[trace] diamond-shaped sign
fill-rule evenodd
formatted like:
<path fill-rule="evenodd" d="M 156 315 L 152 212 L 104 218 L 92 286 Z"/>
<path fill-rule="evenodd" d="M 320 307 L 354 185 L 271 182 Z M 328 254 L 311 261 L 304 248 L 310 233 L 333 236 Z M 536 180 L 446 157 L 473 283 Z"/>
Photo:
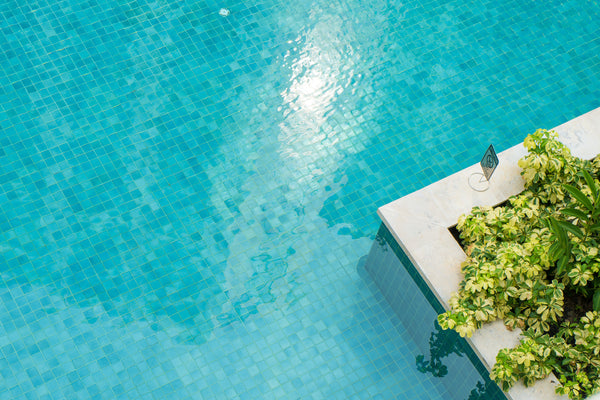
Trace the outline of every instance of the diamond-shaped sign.
<path fill-rule="evenodd" d="M 495 151 L 493 145 L 490 145 L 486 151 L 480 163 L 485 177 L 488 182 L 499 163 L 499 161 Z"/>

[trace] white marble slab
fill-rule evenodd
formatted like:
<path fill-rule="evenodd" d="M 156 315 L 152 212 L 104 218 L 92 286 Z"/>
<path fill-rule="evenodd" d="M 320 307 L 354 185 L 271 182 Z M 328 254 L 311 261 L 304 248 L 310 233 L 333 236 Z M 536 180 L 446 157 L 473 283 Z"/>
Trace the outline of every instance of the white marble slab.
<path fill-rule="evenodd" d="M 461 214 L 468 213 L 475 205 L 495 205 L 524 190 L 517 161 L 526 154 L 526 149 L 520 144 L 498 154 L 499 164 L 491 180 L 489 190 L 479 193 L 470 187 L 468 181 L 473 172 L 481 172 L 479 165 L 474 165 L 378 209 L 378 214 L 446 309 L 451 294 L 457 291 L 462 277 L 460 266 L 466 255 L 448 231 L 448 227 L 453 226 Z M 569 147 L 574 156 L 590 159 L 600 153 L 600 107 L 555 128 L 561 141 Z M 478 329 L 469 342 L 488 370 L 494 365 L 496 355 L 501 348 L 512 347 L 518 344 L 519 331 L 509 332 L 500 320 Z M 552 376 L 527 389 L 521 384 L 517 384 L 507 393 L 511 400 L 537 400 L 568 399 L 554 393 L 556 377 Z"/>

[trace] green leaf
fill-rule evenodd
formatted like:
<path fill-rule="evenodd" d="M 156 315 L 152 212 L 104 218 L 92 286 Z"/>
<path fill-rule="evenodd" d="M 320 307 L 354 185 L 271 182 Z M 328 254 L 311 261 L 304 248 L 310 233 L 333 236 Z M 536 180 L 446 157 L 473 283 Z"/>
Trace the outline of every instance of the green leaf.
<path fill-rule="evenodd" d="M 594 207 L 588 197 L 579 190 L 573 186 L 568 184 L 563 184 L 563 186 L 571 195 L 573 197 L 577 200 L 587 209 L 591 212 L 594 211 Z"/>
<path fill-rule="evenodd" d="M 596 231 L 600 231 L 600 222 L 587 227 L 591 233 L 592 232 Z"/>
<path fill-rule="evenodd" d="M 593 310 L 596 311 L 600 311 L 600 289 L 596 289 L 596 290 L 593 297 Z"/>
<path fill-rule="evenodd" d="M 554 242 L 549 248 L 548 253 L 550 257 L 550 259 L 555 260 L 556 260 L 562 255 L 563 251 L 558 242 Z"/>
<path fill-rule="evenodd" d="M 569 260 L 569 256 L 563 255 L 560 259 L 557 266 L 557 276 L 562 276 L 567 265 Z"/>
<path fill-rule="evenodd" d="M 595 183 L 588 171 L 584 170 L 582 172 L 584 179 L 585 179 L 588 186 L 591 190 L 593 198 L 596 199 L 598 198 L 598 191 Z"/>
<path fill-rule="evenodd" d="M 566 208 L 560 211 L 560 212 L 565 215 L 577 218 L 582 221 L 586 221 L 589 219 L 588 214 L 580 210 L 572 208 Z"/>
<path fill-rule="evenodd" d="M 556 221 L 557 224 L 563 229 L 571 233 L 579 238 L 583 238 L 584 237 L 584 233 L 583 232 L 580 228 L 573 224 L 565 221 Z"/>
<path fill-rule="evenodd" d="M 548 221 L 549 222 L 551 231 L 553 232 L 562 248 L 568 241 L 568 238 L 564 230 L 560 225 L 557 220 L 553 218 L 549 218 Z"/>

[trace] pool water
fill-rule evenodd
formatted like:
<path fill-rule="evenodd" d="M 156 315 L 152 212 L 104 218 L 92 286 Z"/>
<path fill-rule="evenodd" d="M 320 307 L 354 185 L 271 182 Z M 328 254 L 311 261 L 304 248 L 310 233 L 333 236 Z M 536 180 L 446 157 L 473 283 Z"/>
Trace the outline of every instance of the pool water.
<path fill-rule="evenodd" d="M 481 361 L 467 342 L 452 330 L 442 330 L 437 323 L 437 315 L 444 312 L 444 308 L 386 227 L 382 224 L 363 268 L 358 269 L 359 274 L 372 277 L 373 296 L 391 307 L 397 317 L 391 319 L 402 325 L 412 342 L 411 349 L 421 351 L 415 358 L 415 365 L 419 371 L 435 378 L 435 383 L 442 386 L 450 399 L 480 400 L 506 400 L 506 396 L 495 383 L 490 380 L 489 375 Z"/>
<path fill-rule="evenodd" d="M 600 4 L 581 0 L 560 2 L 364 1 L 229 2 L 154 0 L 27 1 L 5 0 L 0 5 L 0 386 L 0 399 L 236 399 L 348 399 L 352 398 L 453 399 L 455 395 L 433 374 L 420 372 L 415 360 L 423 352 L 363 269 L 378 228 L 377 207 L 478 161 L 490 142 L 501 152 L 538 127 L 552 127 L 599 106 L 600 39 L 597 35 Z"/>

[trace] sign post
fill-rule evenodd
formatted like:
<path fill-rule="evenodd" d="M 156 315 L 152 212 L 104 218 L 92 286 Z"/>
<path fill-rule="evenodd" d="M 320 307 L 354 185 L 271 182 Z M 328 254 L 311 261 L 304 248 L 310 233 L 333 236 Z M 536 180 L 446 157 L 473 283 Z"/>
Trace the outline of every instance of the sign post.
<path fill-rule="evenodd" d="M 490 144 L 483 157 L 480 163 L 481 167 L 482 167 L 483 173 L 487 181 L 489 181 L 492 175 L 499 163 L 499 161 L 494 148 L 492 144 Z"/>
<path fill-rule="evenodd" d="M 476 191 L 481 192 L 486 191 L 489 187 L 489 182 L 495 170 L 499 163 L 499 160 L 492 144 L 491 143 L 480 162 L 483 173 L 474 172 L 469 178 L 469 184 L 472 189 Z"/>

